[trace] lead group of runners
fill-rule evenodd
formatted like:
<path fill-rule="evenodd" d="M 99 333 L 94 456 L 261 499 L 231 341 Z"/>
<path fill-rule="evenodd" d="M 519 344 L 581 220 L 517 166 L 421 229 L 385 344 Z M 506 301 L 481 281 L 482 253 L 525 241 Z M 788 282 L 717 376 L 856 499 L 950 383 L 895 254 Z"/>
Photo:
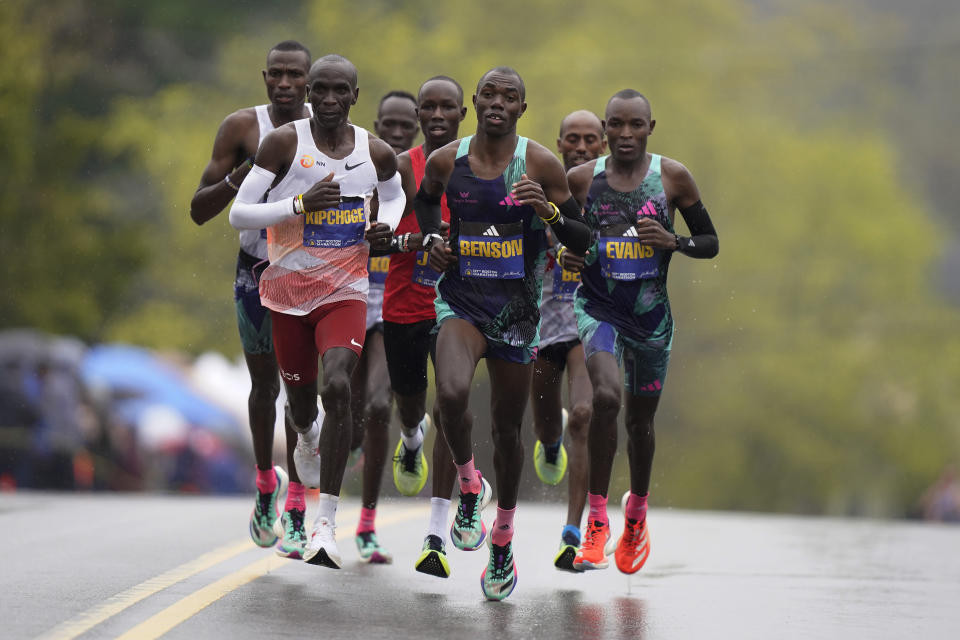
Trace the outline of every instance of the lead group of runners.
<path fill-rule="evenodd" d="M 528 398 L 532 398 L 536 444 L 533 456 L 537 476 L 554 485 L 570 470 L 568 511 L 554 565 L 570 572 L 607 568 L 611 553 L 620 572 L 634 573 L 644 565 L 650 550 L 647 503 L 654 448 L 654 417 L 669 363 L 674 324 L 666 289 L 667 270 L 674 253 L 709 259 L 719 251 L 716 233 L 690 172 L 679 162 L 646 151 L 655 124 L 647 98 L 628 88 L 610 97 L 602 120 L 587 110 L 572 113 L 562 121 L 555 153 L 516 132 L 526 108 L 524 81 L 512 67 L 495 67 L 480 77 L 472 102 L 478 121 L 473 135 L 458 137 L 466 112 L 462 86 L 447 75 L 429 78 L 415 96 L 398 90 L 383 96 L 372 135 L 348 119 L 359 94 L 357 69 L 342 56 L 326 55 L 313 62 L 305 46 L 288 40 L 270 49 L 263 73 L 269 104 L 234 112 L 223 121 L 190 209 L 198 225 L 230 206 L 229 222 L 241 232 L 235 289 L 238 324 L 252 383 L 249 410 L 257 470 L 257 495 L 249 523 L 252 540 L 285 556 L 336 569 L 343 563 L 334 535 L 340 488 L 348 459 L 363 457 L 362 511 L 355 538 L 361 560 L 388 564 L 393 558 L 376 537 L 375 520 L 380 481 L 387 458 L 391 399 L 395 399 L 402 429 L 391 462 L 394 483 L 403 495 L 420 494 L 433 467 L 431 514 L 416 571 L 449 578 L 446 541 L 465 551 L 489 546 L 489 560 L 480 580 L 485 598 L 502 601 L 518 584 L 513 550 L 514 516 L 525 454 L 519 434 Z M 494 489 L 474 463 L 469 395 L 479 360 L 487 361 L 497 505 L 489 531 L 481 515 Z M 624 526 L 616 541 L 611 533 L 606 501 L 623 405 L 631 486 L 623 498 Z M 271 460 L 278 380 L 286 386 L 287 473 Z M 306 487 L 319 489 L 318 512 L 309 533 L 304 522 Z M 436 405 L 426 410 L 428 355 L 434 362 Z M 430 466 L 424 453 L 424 435 L 437 427 Z M 682 214 L 691 235 L 675 233 L 674 212 Z M 567 370 L 569 410 L 561 407 L 563 370 Z M 456 486 L 460 499 L 448 530 L 451 497 Z M 419 129 L 425 143 L 410 149 Z"/>

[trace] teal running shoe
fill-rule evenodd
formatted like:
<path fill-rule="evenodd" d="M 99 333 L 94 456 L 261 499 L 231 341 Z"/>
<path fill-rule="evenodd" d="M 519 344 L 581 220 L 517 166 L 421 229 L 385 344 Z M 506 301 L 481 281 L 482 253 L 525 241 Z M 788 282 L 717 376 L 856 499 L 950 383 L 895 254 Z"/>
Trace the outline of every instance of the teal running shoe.
<path fill-rule="evenodd" d="M 484 596 L 489 600 L 503 600 L 511 594 L 517 583 L 517 574 L 516 565 L 512 551 L 512 541 L 503 546 L 496 545 L 491 542 L 490 547 L 490 558 L 487 566 L 481 576 L 481 586 Z"/>
<path fill-rule="evenodd" d="M 371 531 L 367 532 L 358 532 L 355 539 L 361 561 L 372 564 L 391 564 L 393 559 L 392 554 L 380 545 L 375 532 Z"/>
<path fill-rule="evenodd" d="M 457 513 L 451 526 L 450 536 L 454 546 L 462 550 L 471 551 L 478 549 L 486 538 L 486 529 L 481 516 L 481 511 L 491 500 L 492 489 L 487 481 L 477 472 L 481 482 L 481 490 L 479 494 L 460 492 L 460 500 Z"/>
<path fill-rule="evenodd" d="M 286 493 L 288 482 L 287 474 L 281 467 L 273 466 L 277 481 L 275 490 L 268 494 L 263 494 L 258 489 L 254 508 L 251 513 L 249 525 L 249 532 L 254 543 L 261 547 L 269 547 L 275 544 L 278 537 L 274 530 L 274 524 L 279 518 L 279 503 L 281 496 Z"/>
<path fill-rule="evenodd" d="M 289 509 L 274 523 L 273 529 L 279 540 L 276 550 L 278 556 L 294 559 L 301 559 L 306 545 L 306 536 L 304 523 L 305 511 L 300 509 Z"/>

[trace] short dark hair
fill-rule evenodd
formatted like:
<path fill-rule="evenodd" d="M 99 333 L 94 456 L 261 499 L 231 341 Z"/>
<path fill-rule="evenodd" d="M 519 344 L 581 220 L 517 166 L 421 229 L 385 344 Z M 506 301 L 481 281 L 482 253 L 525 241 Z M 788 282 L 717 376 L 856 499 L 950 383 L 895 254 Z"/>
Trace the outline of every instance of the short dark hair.
<path fill-rule="evenodd" d="M 300 51 L 306 54 L 309 66 L 312 60 L 311 54 L 308 48 L 299 42 L 294 40 L 285 40 L 273 46 L 268 52 L 268 59 L 271 52 L 276 51 L 287 52 Z"/>
<path fill-rule="evenodd" d="M 349 59 L 337 54 L 327 54 L 314 61 L 307 76 L 312 82 L 314 70 L 325 64 L 341 64 L 349 68 L 352 78 L 354 88 L 358 87 L 358 72 L 355 66 Z"/>
<path fill-rule="evenodd" d="M 489 70 L 483 74 L 478 82 L 477 87 L 478 90 L 485 78 L 493 73 L 499 73 L 505 75 L 512 75 L 518 79 L 520 86 L 520 92 L 521 100 L 525 102 L 525 85 L 523 79 L 517 71 L 511 67 L 507 66 L 499 66 Z"/>
<path fill-rule="evenodd" d="M 430 78 L 421 84 L 418 94 L 427 83 L 434 81 L 445 81 L 454 85 L 458 92 L 458 99 L 461 104 L 463 103 L 464 93 L 462 86 L 453 78 L 445 75 L 437 75 Z"/>
<path fill-rule="evenodd" d="M 418 106 L 418 102 L 417 98 L 407 91 L 401 90 L 391 90 L 382 96 L 378 104 L 378 118 L 379 116 L 384 102 L 390 98 L 396 97 L 410 100 L 416 109 Z"/>
<path fill-rule="evenodd" d="M 645 103 L 652 114 L 652 108 L 649 100 L 641 93 L 633 89 L 627 89 L 623 89 L 614 94 L 608 101 L 607 106 L 609 107 L 610 102 L 615 99 L 630 99 L 641 98 Z"/>

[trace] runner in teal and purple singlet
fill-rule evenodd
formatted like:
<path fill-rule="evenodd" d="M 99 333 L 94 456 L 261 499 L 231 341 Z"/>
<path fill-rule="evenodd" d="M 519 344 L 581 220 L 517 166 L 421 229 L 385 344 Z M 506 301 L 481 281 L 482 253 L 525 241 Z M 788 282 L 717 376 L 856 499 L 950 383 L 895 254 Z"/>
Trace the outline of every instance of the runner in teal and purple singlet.
<path fill-rule="evenodd" d="M 625 508 L 625 527 L 614 552 L 617 566 L 623 573 L 636 573 L 649 558 L 650 540 L 646 521 L 647 499 L 655 445 L 654 417 L 666 375 L 675 327 L 666 288 L 667 272 L 674 252 L 697 258 L 712 258 L 718 251 L 717 235 L 691 174 L 680 162 L 646 152 L 647 140 L 655 125 L 647 99 L 633 89 L 616 93 L 608 102 L 604 126 L 611 154 L 571 170 L 568 177 L 574 197 L 585 204 L 585 217 L 593 235 L 574 304 L 594 396 L 588 444 L 590 459 L 588 500 L 590 509 L 586 536 L 572 564 L 576 570 L 607 568 L 607 555 L 613 552 L 606 502 L 617 439 L 617 421 L 621 403 L 621 389 L 625 389 L 625 424 L 628 440 L 631 489 Z M 675 210 L 679 210 L 693 236 L 677 236 L 673 223 Z"/>

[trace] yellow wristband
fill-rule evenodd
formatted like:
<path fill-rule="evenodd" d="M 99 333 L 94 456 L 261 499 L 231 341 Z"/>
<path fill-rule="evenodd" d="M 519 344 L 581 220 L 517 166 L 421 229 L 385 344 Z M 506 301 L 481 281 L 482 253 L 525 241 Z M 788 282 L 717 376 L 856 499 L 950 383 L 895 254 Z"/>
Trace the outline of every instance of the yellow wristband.
<path fill-rule="evenodd" d="M 553 203 L 548 201 L 548 205 L 553 209 L 553 215 L 548 218 L 543 219 L 545 223 L 550 224 L 554 224 L 560 217 L 560 213 L 558 207 Z"/>

